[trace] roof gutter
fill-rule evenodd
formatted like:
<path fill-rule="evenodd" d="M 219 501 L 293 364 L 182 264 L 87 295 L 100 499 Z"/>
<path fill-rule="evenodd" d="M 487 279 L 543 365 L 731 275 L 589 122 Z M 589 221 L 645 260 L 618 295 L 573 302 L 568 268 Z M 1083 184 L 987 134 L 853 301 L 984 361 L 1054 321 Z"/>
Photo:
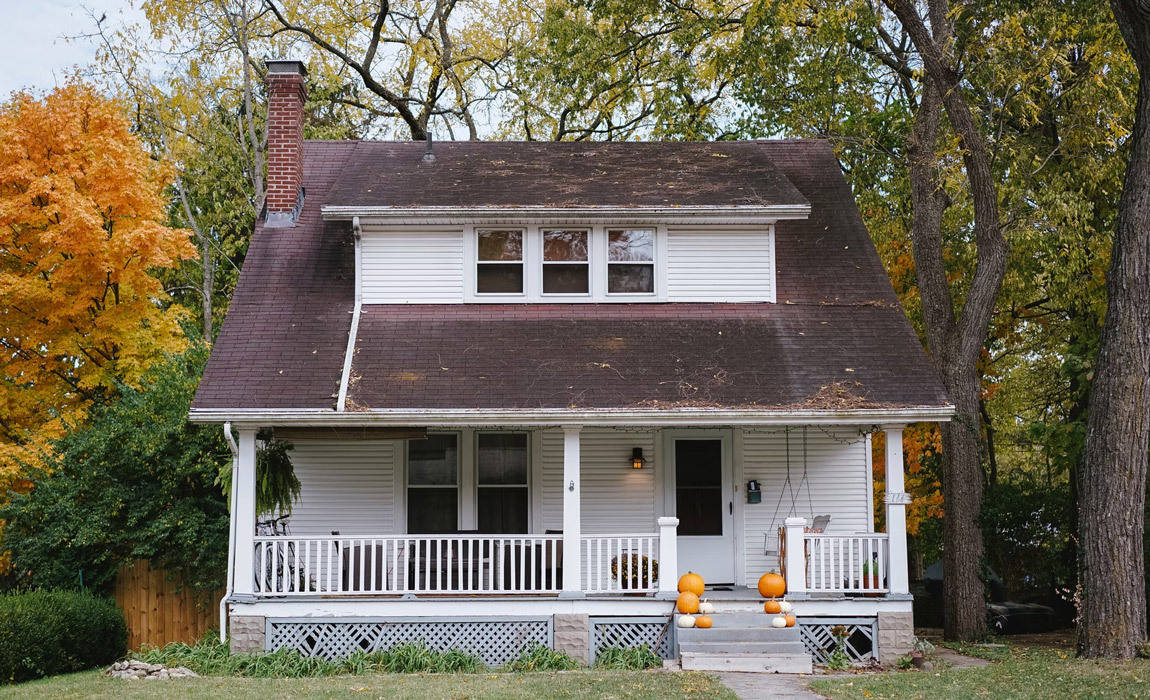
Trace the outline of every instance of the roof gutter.
<path fill-rule="evenodd" d="M 687 206 L 633 207 L 542 207 L 538 206 L 436 207 L 340 206 L 325 206 L 321 208 L 321 216 L 328 221 L 352 220 L 357 217 L 373 223 L 391 222 L 396 223 L 415 221 L 423 222 L 464 223 L 505 222 L 509 219 L 550 220 L 607 220 L 619 222 L 644 221 L 709 223 L 736 222 L 772 223 L 779 220 L 809 218 L 811 208 L 809 203 L 778 205 Z"/>
<path fill-rule="evenodd" d="M 336 412 L 344 412 L 346 408 L 346 401 L 348 390 L 362 306 L 361 257 L 361 246 L 362 230 L 359 217 L 352 218 L 352 225 L 354 237 L 354 303 L 338 394 L 336 406 Z"/>
<path fill-rule="evenodd" d="M 576 424 L 587 426 L 709 426 L 823 424 L 871 424 L 948 421 L 955 413 L 953 405 L 845 410 L 786 409 L 770 410 L 691 408 L 644 409 L 538 409 L 534 410 L 474 409 L 377 409 L 346 411 L 335 411 L 324 409 L 192 409 L 189 420 L 198 423 L 216 423 L 227 421 L 246 426 L 401 426 L 444 427 L 500 424 L 548 427 Z"/>

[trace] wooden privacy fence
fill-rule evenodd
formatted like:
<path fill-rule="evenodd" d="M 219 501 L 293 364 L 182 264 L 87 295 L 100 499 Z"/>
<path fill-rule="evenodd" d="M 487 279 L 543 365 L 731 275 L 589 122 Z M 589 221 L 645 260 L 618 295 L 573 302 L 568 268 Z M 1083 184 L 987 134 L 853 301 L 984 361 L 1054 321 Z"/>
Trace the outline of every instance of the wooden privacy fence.
<path fill-rule="evenodd" d="M 218 628 L 218 602 L 224 591 L 216 591 L 208 598 L 185 586 L 177 592 L 180 581 L 169 580 L 167 571 L 151 568 L 148 561 L 141 560 L 124 567 L 118 572 L 114 587 L 114 599 L 127 620 L 129 649 L 137 649 L 146 644 L 160 646 L 172 642 L 196 642 L 208 631 Z"/>

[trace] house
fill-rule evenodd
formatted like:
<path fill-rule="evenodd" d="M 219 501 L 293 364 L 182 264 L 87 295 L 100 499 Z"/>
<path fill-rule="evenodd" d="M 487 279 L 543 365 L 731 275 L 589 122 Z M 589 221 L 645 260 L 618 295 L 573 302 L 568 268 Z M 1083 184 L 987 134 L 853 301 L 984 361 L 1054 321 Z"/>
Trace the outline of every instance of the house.
<path fill-rule="evenodd" d="M 911 645 L 901 434 L 907 422 L 948 420 L 953 410 L 896 299 L 829 144 L 815 140 L 691 143 L 330 142 L 301 139 L 306 70 L 300 62 L 269 61 L 268 197 L 230 307 L 190 413 L 193 421 L 225 424 L 237 437 L 232 513 L 233 541 L 226 603 L 233 649 L 291 648 L 328 657 L 412 640 L 473 651 L 494 665 L 538 641 L 587 661 L 607 646 L 650 643 L 701 668 L 726 652 L 725 669 L 770 658 L 768 646 L 817 661 L 833 648 L 832 628 L 845 627 L 853 656 L 891 658 Z M 302 493 L 284 528 L 258 530 L 255 502 L 257 431 L 269 428 L 288 441 Z M 679 576 L 690 569 L 704 576 L 724 624 L 708 639 L 667 627 Z M 784 571 L 799 626 L 770 632 L 755 583 L 766 571 Z M 870 441 L 876 430 L 887 434 L 885 532 L 875 532 Z"/>

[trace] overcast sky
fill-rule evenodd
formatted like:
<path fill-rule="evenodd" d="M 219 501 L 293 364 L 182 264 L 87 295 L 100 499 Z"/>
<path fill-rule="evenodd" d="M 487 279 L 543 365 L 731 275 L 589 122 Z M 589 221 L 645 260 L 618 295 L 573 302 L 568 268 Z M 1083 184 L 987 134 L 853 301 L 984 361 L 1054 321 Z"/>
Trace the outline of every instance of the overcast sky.
<path fill-rule="evenodd" d="M 3 38 L 0 42 L 0 101 L 11 92 L 20 88 L 49 89 L 64 82 L 77 65 L 83 66 L 92 60 L 96 45 L 85 39 L 70 41 L 67 37 L 90 33 L 94 30 L 94 25 L 84 8 L 90 9 L 98 17 L 106 12 L 106 23 L 115 26 L 122 23 L 142 20 L 142 12 L 133 8 L 131 0 L 0 0 L 0 13 L 4 27 Z"/>

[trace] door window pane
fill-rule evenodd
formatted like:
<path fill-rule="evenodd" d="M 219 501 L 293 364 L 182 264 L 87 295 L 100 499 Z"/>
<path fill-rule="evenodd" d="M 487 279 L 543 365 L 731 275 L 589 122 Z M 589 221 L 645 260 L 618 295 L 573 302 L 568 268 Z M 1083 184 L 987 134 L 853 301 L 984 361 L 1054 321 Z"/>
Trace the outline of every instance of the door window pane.
<path fill-rule="evenodd" d="M 476 293 L 502 293 L 521 294 L 523 290 L 523 232 L 516 230 L 491 230 L 477 232 Z"/>
<path fill-rule="evenodd" d="M 678 440 L 675 444 L 676 499 L 676 514 L 680 521 L 677 531 L 679 535 L 723 536 L 723 509 L 721 440 Z"/>

